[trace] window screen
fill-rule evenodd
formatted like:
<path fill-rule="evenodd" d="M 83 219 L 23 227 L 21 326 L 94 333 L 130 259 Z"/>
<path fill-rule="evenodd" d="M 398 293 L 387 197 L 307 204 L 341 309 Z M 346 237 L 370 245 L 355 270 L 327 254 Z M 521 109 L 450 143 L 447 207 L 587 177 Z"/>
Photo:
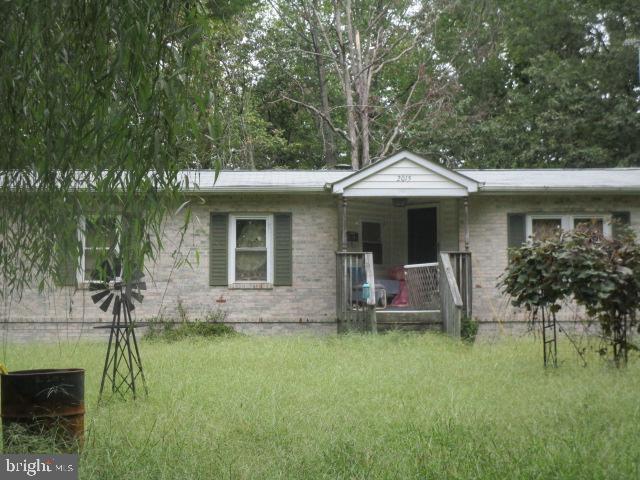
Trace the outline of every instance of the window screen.
<path fill-rule="evenodd" d="M 540 241 L 551 238 L 559 234 L 562 228 L 562 218 L 532 218 L 532 235 L 534 239 Z"/>
<path fill-rule="evenodd" d="M 268 253 L 267 244 L 267 232 L 266 219 L 236 219 L 235 281 L 267 281 L 267 257 Z"/>

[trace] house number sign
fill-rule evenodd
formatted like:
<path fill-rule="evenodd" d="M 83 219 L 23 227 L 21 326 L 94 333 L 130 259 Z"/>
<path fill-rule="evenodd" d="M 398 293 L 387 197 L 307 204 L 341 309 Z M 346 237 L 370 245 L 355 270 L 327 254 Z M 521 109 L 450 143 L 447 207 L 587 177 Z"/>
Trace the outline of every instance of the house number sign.
<path fill-rule="evenodd" d="M 397 182 L 410 182 L 411 180 L 411 175 L 397 175 Z"/>

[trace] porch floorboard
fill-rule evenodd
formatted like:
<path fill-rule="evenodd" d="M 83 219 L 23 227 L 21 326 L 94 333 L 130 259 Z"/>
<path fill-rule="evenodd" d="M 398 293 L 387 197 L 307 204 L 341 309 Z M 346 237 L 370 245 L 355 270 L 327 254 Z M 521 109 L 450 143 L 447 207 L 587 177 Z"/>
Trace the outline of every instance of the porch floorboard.
<path fill-rule="evenodd" d="M 376 320 L 378 331 L 401 330 L 408 331 L 442 330 L 442 323 L 441 312 L 438 310 L 410 310 L 399 308 L 393 309 L 376 310 Z"/>

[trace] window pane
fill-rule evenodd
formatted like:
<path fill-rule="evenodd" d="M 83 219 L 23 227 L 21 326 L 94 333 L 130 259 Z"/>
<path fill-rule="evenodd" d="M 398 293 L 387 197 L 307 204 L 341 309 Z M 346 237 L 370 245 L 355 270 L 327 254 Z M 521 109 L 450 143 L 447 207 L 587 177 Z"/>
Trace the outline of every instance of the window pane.
<path fill-rule="evenodd" d="M 551 218 L 549 219 L 532 219 L 532 235 L 535 240 L 543 240 L 551 238 L 554 236 L 558 235 L 561 230 L 561 218 Z"/>
<path fill-rule="evenodd" d="M 381 235 L 381 224 L 372 222 L 362 222 L 362 242 L 376 242 L 381 243 L 382 240 Z"/>
<path fill-rule="evenodd" d="M 267 251 L 236 251 L 235 279 L 237 281 L 267 281 Z"/>
<path fill-rule="evenodd" d="M 372 252 L 374 264 L 378 264 L 378 265 L 383 263 L 382 244 L 378 243 L 363 243 L 363 252 Z"/>
<path fill-rule="evenodd" d="M 113 258 L 113 255 L 110 255 L 108 251 L 104 249 L 89 249 L 85 251 L 84 280 L 87 281 L 93 280 L 100 281 L 109 281 L 114 279 L 116 275 L 120 274 L 121 270 L 119 261 Z"/>
<path fill-rule="evenodd" d="M 90 250 L 85 250 L 84 273 L 84 280 L 88 280 L 97 279 L 98 276 L 95 268 L 97 259 L 95 258 L 97 257 L 96 253 Z"/>
<path fill-rule="evenodd" d="M 266 247 L 266 220 L 262 219 L 238 219 L 236 222 L 236 246 L 240 248 L 244 247 L 245 248 Z"/>
<path fill-rule="evenodd" d="M 85 247 L 90 248 L 96 247 L 101 248 L 110 248 L 114 246 L 116 242 L 117 230 L 116 220 L 112 218 L 100 219 L 101 220 L 86 218 Z"/>
<path fill-rule="evenodd" d="M 604 223 L 602 218 L 574 218 L 574 229 L 584 229 L 603 234 L 604 230 Z"/>

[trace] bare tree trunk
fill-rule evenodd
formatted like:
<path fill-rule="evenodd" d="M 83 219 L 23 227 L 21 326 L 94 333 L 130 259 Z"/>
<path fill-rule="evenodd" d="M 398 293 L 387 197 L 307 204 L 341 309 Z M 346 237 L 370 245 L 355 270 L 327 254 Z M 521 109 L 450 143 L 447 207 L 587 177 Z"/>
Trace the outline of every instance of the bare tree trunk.
<path fill-rule="evenodd" d="M 360 39 L 359 31 L 355 30 L 354 39 L 354 44 L 355 48 L 354 55 L 356 62 L 357 69 L 356 80 L 356 90 L 358 93 L 358 109 L 360 125 L 361 157 L 362 168 L 367 166 L 371 163 L 370 154 L 370 135 L 369 112 L 370 82 L 370 69 L 364 66 L 368 62 L 369 56 L 367 53 L 363 54 Z M 350 15 L 348 20 L 351 22 Z"/>
<path fill-rule="evenodd" d="M 242 101 L 242 105 L 240 114 L 241 130 L 243 141 L 243 148 L 245 155 L 245 159 L 248 164 L 250 170 L 256 170 L 255 159 L 255 154 L 252 134 L 247 126 L 245 119 L 246 113 L 248 109 L 248 102 L 245 85 L 243 85 Z"/>
<path fill-rule="evenodd" d="M 319 118 L 323 143 L 323 156 L 324 162 L 327 167 L 332 167 L 336 165 L 336 150 L 334 133 L 329 123 L 331 118 L 326 77 L 322 60 L 321 51 L 318 38 L 317 26 L 315 17 L 311 14 L 309 22 L 311 36 L 315 57 L 315 61 L 318 79 L 320 102 L 320 109 L 323 115 Z"/>
<path fill-rule="evenodd" d="M 336 149 L 334 132 L 327 123 L 321 118 L 323 145 L 323 154 L 325 165 L 328 167 L 333 167 L 337 164 L 336 157 Z M 321 109 L 328 119 L 330 117 L 330 109 L 325 74 L 321 65 L 317 65 L 320 92 L 321 105 Z"/>
<path fill-rule="evenodd" d="M 353 23 L 351 0 L 347 0 L 345 4 L 346 24 L 345 28 L 347 32 L 349 43 L 349 53 L 352 66 L 352 73 L 354 88 L 357 95 L 357 105 L 354 110 L 357 114 L 357 121 L 359 125 L 359 138 L 361 150 L 360 155 L 360 166 L 365 167 L 370 164 L 370 138 L 369 105 L 371 74 L 371 68 L 367 65 L 370 60 L 370 54 L 375 57 L 375 49 L 372 44 L 364 53 L 361 43 L 360 33 L 355 27 Z"/>
<path fill-rule="evenodd" d="M 437 13 L 442 9 L 437 2 L 410 2 L 400 5 L 382 0 L 364 4 L 350 0 L 328 0 L 325 4 L 319 0 L 304 0 L 309 13 L 311 33 L 320 89 L 320 105 L 316 106 L 282 95 L 286 99 L 300 104 L 322 119 L 323 149 L 329 165 L 329 158 L 326 154 L 330 148 L 335 149 L 335 135 L 342 137 L 349 143 L 352 169 L 358 169 L 371 164 L 372 150 L 375 159 L 395 149 L 407 125 L 414 122 L 425 106 L 444 99 L 447 92 L 432 87 L 429 91 L 431 97 L 426 96 L 422 88 L 426 86 L 423 64 L 419 68 L 415 81 L 390 101 L 385 98 L 384 108 L 372 91 L 374 80 L 386 67 L 399 61 L 419 46 L 429 31 L 433 32 L 438 17 Z M 342 90 L 345 111 L 346 125 L 337 125 L 332 117 L 326 85 L 327 76 L 334 73 Z M 410 25 L 401 25 L 389 19 L 393 16 L 410 19 Z M 330 72 L 323 69 L 324 58 L 330 58 L 325 68 L 333 68 Z M 411 13 L 417 4 L 421 5 L 420 11 Z M 377 120 L 384 117 L 384 124 Z"/>
<path fill-rule="evenodd" d="M 358 129 L 356 123 L 356 106 L 354 102 L 352 75 L 351 68 L 347 59 L 346 47 L 343 35 L 343 31 L 340 8 L 337 1 L 334 1 L 334 17 L 335 29 L 338 39 L 339 57 L 339 61 L 341 68 L 341 79 L 345 97 L 347 113 L 348 133 L 351 152 L 351 162 L 353 170 L 358 170 L 361 166 L 359 154 Z M 347 0 L 346 9 L 350 17 L 351 4 L 349 0 Z"/>
<path fill-rule="evenodd" d="M 346 97 L 348 108 L 347 114 L 348 124 L 348 129 L 351 151 L 351 162 L 353 170 L 358 170 L 361 166 L 359 157 L 358 140 L 358 136 L 353 101 L 352 89 L 348 87 Z M 348 70 L 345 69 L 345 76 L 349 76 Z"/>

